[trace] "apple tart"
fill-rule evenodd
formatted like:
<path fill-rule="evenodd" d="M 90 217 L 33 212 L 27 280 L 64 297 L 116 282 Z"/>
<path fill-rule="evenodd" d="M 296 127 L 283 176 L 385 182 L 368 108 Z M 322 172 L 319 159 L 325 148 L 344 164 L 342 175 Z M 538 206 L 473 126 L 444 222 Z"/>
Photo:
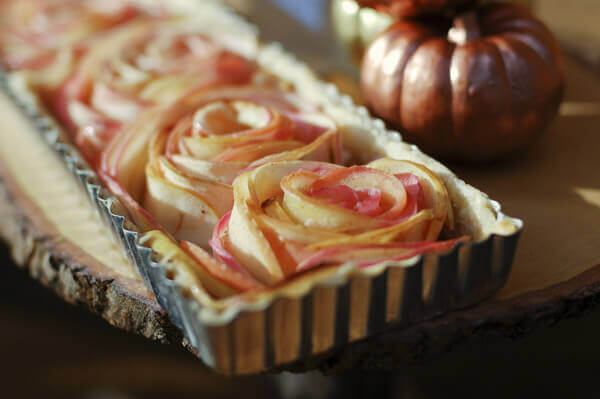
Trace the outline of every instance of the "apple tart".
<path fill-rule="evenodd" d="M 94 29 L 75 40 L 61 39 L 60 46 L 73 51 L 89 37 L 94 39 L 70 64 L 41 86 L 39 76 L 58 66 L 35 61 L 35 73 L 27 72 L 28 61 L 16 62 L 7 44 L 13 32 L 0 34 L 2 63 L 21 70 L 9 74 L 10 89 L 28 108 L 49 110 L 74 148 L 58 142 L 67 162 L 82 179 L 88 192 L 156 295 L 205 362 L 223 372 L 242 375 L 300 361 L 378 332 L 394 323 L 408 323 L 481 300 L 505 283 L 522 222 L 502 215 L 499 205 L 383 126 L 331 86 L 319 81 L 306 65 L 300 63 L 276 45 L 260 44 L 255 29 L 218 3 L 180 0 L 168 4 L 142 0 L 128 3 L 137 13 L 108 19 L 100 34 Z M 16 2 L 4 1 L 2 7 L 15 7 Z M 36 58 L 24 50 L 22 60 Z M 96 173 L 91 175 L 78 153 Z M 53 2 L 28 0 L 39 5 Z"/>
<path fill-rule="evenodd" d="M 121 132 L 125 124 L 137 118 L 142 111 L 157 105 L 170 103 L 191 89 L 205 86 L 247 84 L 251 82 L 255 74 L 254 63 L 220 45 L 203 34 L 190 19 L 158 18 L 142 17 L 108 32 L 91 47 L 78 63 L 73 73 L 58 86 L 46 99 L 59 121 L 74 137 L 75 143 L 86 158 L 92 165 L 97 162 L 100 153 L 108 144 L 112 138 Z"/>
<path fill-rule="evenodd" d="M 55 62 L 60 62 L 64 65 L 68 64 L 88 47 L 95 36 L 138 16 L 142 11 L 129 1 L 125 0 L 20 0 L 18 1 L 1 1 L 0 6 L 0 25 L 4 28 L 0 40 L 0 61 L 7 69 L 29 69 L 36 70 L 48 68 Z"/>
<path fill-rule="evenodd" d="M 214 258 L 193 243 L 184 240 L 182 247 L 208 271 L 219 270 L 220 281 L 236 291 L 255 289 L 281 281 L 292 275 L 324 265 L 340 265 L 353 262 L 360 268 L 368 267 L 384 262 L 400 261 L 412 258 L 424 252 L 449 251 L 457 240 L 436 241 L 442 228 L 448 221 L 451 225 L 452 212 L 443 183 L 425 167 L 409 162 L 384 158 L 364 166 L 343 167 L 319 162 L 293 161 L 268 163 L 241 175 L 234 182 L 234 207 L 218 223 L 209 242 Z"/>
<path fill-rule="evenodd" d="M 334 122 L 316 108 L 291 92 L 263 85 L 220 86 L 207 88 L 202 87 L 184 96 L 169 107 L 145 113 L 114 139 L 103 153 L 98 172 L 103 180 L 128 208 L 133 219 L 140 225 L 163 229 L 178 240 L 186 240 L 205 248 L 218 220 L 231 210 L 234 200 L 232 184 L 236 177 L 265 163 L 300 160 L 331 162 L 341 162 L 341 146 L 339 132 Z"/>

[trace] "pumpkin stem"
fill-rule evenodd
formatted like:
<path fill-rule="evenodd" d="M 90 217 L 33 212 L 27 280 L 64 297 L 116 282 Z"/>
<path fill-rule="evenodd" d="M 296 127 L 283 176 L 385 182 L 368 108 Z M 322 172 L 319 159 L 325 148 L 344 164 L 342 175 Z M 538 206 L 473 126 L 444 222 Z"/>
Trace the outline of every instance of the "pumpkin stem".
<path fill-rule="evenodd" d="M 476 11 L 471 10 L 460 14 L 455 17 L 453 21 L 453 27 L 448 32 L 448 40 L 457 44 L 458 45 L 463 45 L 470 41 L 481 37 L 481 32 Z"/>

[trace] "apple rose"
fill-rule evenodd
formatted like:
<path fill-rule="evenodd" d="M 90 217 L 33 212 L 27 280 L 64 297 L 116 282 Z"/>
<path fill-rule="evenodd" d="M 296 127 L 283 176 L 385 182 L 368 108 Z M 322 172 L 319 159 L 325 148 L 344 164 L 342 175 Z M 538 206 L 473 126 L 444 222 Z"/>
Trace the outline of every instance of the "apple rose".
<path fill-rule="evenodd" d="M 125 0 L 18 0 L 18 1 L 0 1 L 0 24 L 3 30 L 0 40 L 0 59 L 7 69 L 38 69 L 47 67 L 54 62 L 61 49 L 67 52 L 62 56 L 71 57 L 69 46 L 84 46 L 84 41 L 97 32 L 106 30 L 131 19 L 140 13 Z"/>
<path fill-rule="evenodd" d="M 193 19 L 168 19 L 154 18 L 138 20 L 108 34 L 96 43 L 84 57 L 73 75 L 66 80 L 53 99 L 53 107 L 60 120 L 74 136 L 77 145 L 91 163 L 95 163 L 99 154 L 113 137 L 121 131 L 124 124 L 134 119 L 143 110 L 153 105 L 169 103 L 195 87 L 208 85 L 249 83 L 256 69 L 254 63 L 225 49 L 198 31 L 197 24 L 193 24 Z"/>
<path fill-rule="evenodd" d="M 388 159 L 382 159 L 363 166 L 344 167 L 316 162 L 294 161 L 269 163 L 239 176 L 234 183 L 234 207 L 217 224 L 210 242 L 214 258 L 193 243 L 183 242 L 182 248 L 207 271 L 219 270 L 220 281 L 239 292 L 244 286 L 273 284 L 299 272 L 323 265 L 341 265 L 351 261 L 361 268 L 386 262 L 406 260 L 424 252 L 437 252 L 450 249 L 458 240 L 437 241 L 444 224 L 453 225 L 452 211 L 445 186 L 438 177 L 425 167 L 411 162 Z"/>
<path fill-rule="evenodd" d="M 206 247 L 214 226 L 233 206 L 232 182 L 241 173 L 255 168 L 267 162 L 301 160 L 340 162 L 341 143 L 339 133 L 334 122 L 291 92 L 259 86 L 231 86 L 216 88 L 203 88 L 189 94 L 170 106 L 159 110 L 152 110 L 142 115 L 121 135 L 114 140 L 103 154 L 99 172 L 107 184 L 129 207 L 138 222 L 150 218 L 149 224 L 159 225 L 179 240 L 187 240 Z"/>

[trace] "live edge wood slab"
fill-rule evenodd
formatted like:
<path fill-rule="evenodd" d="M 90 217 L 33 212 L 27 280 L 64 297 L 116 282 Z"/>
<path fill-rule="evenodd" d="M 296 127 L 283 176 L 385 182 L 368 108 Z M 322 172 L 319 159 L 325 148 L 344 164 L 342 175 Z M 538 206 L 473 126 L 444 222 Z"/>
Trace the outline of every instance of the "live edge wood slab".
<path fill-rule="evenodd" d="M 393 329 L 373 339 L 347 347 L 310 362 L 296 365 L 295 372 L 317 367 L 332 374 L 349 369 L 389 369 L 446 352 L 472 338 L 493 335 L 516 337 L 536 328 L 546 326 L 593 309 L 600 300 L 600 182 L 598 149 L 600 145 L 600 75 L 573 60 L 567 59 L 569 82 L 567 99 L 558 118 L 535 148 L 515 159 L 484 167 L 450 165 L 460 176 L 502 203 L 507 214 L 523 218 L 526 227 L 521 240 L 513 271 L 506 286 L 494 297 L 476 307 L 452 313 L 431 321 L 402 329 Z M 16 263 L 29 270 L 30 275 L 70 302 L 84 304 L 115 326 L 161 342 L 186 343 L 114 244 L 73 180 L 57 158 L 41 141 L 24 118 L 5 96 L 0 95 L 0 235 L 9 247 Z"/>
<path fill-rule="evenodd" d="M 0 138 L 0 235 L 9 247 L 15 263 L 27 269 L 30 275 L 53 290 L 68 302 L 85 304 L 115 326 L 161 342 L 181 341 L 181 334 L 172 324 L 153 296 L 107 234 L 80 190 L 60 161 L 40 139 L 12 103 L 2 94 L 0 98 L 0 116 L 3 123 Z"/>

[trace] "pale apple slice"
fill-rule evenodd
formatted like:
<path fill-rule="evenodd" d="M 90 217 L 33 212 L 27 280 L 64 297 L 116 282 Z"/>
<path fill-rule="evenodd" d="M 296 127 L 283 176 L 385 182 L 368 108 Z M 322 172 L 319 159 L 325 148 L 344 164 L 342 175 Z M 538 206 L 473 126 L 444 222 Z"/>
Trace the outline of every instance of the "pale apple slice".
<path fill-rule="evenodd" d="M 390 226 L 356 235 L 345 235 L 344 237 L 327 240 L 318 241 L 314 244 L 306 248 L 312 251 L 318 251 L 323 249 L 337 246 L 360 245 L 365 245 L 370 243 L 387 244 L 398 242 L 406 241 L 406 235 L 423 223 L 431 220 L 433 216 L 431 209 L 425 209 L 414 215 L 405 221 Z"/>
<path fill-rule="evenodd" d="M 232 211 L 227 235 L 225 241 L 232 255 L 258 280 L 266 284 L 270 284 L 283 279 L 284 275 L 276 255 L 271 248 L 267 239 L 257 224 L 254 218 L 256 212 L 260 212 L 260 208 L 251 200 L 254 189 L 248 177 L 249 172 L 238 177 L 234 184 L 234 206 Z"/>
<path fill-rule="evenodd" d="M 91 107 L 97 110 L 113 120 L 121 122 L 127 122 L 132 120 L 151 104 L 150 103 L 141 101 L 133 96 L 129 96 L 110 88 L 106 84 L 100 83 L 94 84 L 90 100 Z"/>
<path fill-rule="evenodd" d="M 188 255 L 183 248 L 191 248 L 188 243 L 181 246 L 162 232 L 157 230 L 153 230 L 142 235 L 140 242 L 151 248 L 157 253 L 163 256 L 162 261 L 173 274 L 172 278 L 176 281 L 180 281 L 184 287 L 189 287 L 192 291 L 190 293 L 203 303 L 209 303 L 213 301 L 213 298 L 226 298 L 240 292 L 213 275 L 214 270 L 209 271 L 203 265 L 206 259 L 201 257 L 196 258 L 193 254 L 199 253 L 193 248 Z M 213 258 L 211 262 L 215 262 Z"/>
<path fill-rule="evenodd" d="M 338 265 L 350 262 L 356 263 L 358 267 L 367 267 L 386 262 L 406 260 L 417 256 L 425 252 L 432 253 L 448 251 L 457 244 L 458 240 L 447 240 L 449 241 L 431 242 L 419 242 L 411 243 L 391 244 L 349 245 L 345 245 L 328 248 L 314 254 L 298 264 L 297 271 L 302 271 L 310 269 L 317 266 L 330 264 L 334 265 Z"/>
<path fill-rule="evenodd" d="M 351 188 L 356 187 L 366 187 L 379 189 L 383 194 L 384 200 L 391 204 L 389 208 L 402 210 L 406 202 L 406 193 L 402 184 L 392 175 L 388 175 L 376 170 L 362 167 L 354 167 L 334 171 L 322 177 L 313 180 L 308 178 L 306 172 L 301 172 L 288 175 L 282 179 L 281 186 L 284 192 L 283 205 L 287 212 L 296 220 L 307 226 L 337 232 L 352 232 L 376 229 L 381 227 L 385 224 L 380 219 L 361 214 L 352 210 L 328 202 L 310 195 L 310 190 L 318 190 L 324 187 L 330 187 L 336 185 L 346 185 Z"/>
<path fill-rule="evenodd" d="M 268 239 L 260 228 L 258 217 L 263 213 L 262 206 L 267 200 L 281 194 L 280 182 L 283 177 L 298 170 L 303 169 L 314 171 L 327 171 L 340 167 L 332 164 L 313 162 L 292 161 L 279 163 L 269 163 L 241 175 L 234 181 L 234 206 L 232 211 L 227 234 L 224 239 L 230 252 L 255 278 L 267 285 L 282 280 L 285 276 L 276 254 L 273 250 Z"/>
<path fill-rule="evenodd" d="M 175 237 L 180 240 L 187 240 L 197 243 L 208 243 L 213 228 L 219 220 L 219 214 L 210 206 L 208 201 L 192 190 L 183 188 L 170 182 L 155 173 L 151 165 L 147 170 L 147 191 L 143 203 L 144 208 L 152 215 L 154 219 Z"/>
<path fill-rule="evenodd" d="M 173 155 L 169 157 L 169 159 L 177 169 L 183 173 L 188 174 L 197 178 L 202 178 L 226 184 L 231 184 L 236 177 L 238 176 L 239 172 L 248 166 L 248 162 L 214 162 L 196 159 L 186 155 Z"/>

